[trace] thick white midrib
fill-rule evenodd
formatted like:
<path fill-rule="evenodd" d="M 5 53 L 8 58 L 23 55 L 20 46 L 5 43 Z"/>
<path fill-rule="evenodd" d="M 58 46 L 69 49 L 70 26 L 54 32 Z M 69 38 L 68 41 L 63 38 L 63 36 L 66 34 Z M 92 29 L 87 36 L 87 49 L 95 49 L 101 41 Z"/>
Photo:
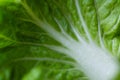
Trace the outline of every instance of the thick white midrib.
<path fill-rule="evenodd" d="M 115 77 L 116 74 L 118 70 L 118 64 L 110 54 L 109 56 L 109 52 L 107 55 L 107 52 L 103 50 L 96 46 L 92 45 L 87 45 L 89 46 L 84 47 L 76 51 L 75 53 L 77 53 L 75 58 L 78 63 L 79 66 L 79 63 L 81 68 L 82 66 L 82 70 L 90 79 L 91 80 L 110 80 L 114 77 Z"/>
<path fill-rule="evenodd" d="M 106 51 L 105 51 L 94 45 L 93 44 L 83 45 L 77 44 L 79 45 L 75 45 L 77 46 L 72 48 L 72 49 L 68 47 L 68 49 L 67 49 L 60 47 L 54 47 L 56 46 L 51 47 L 52 49 L 57 51 L 62 52 L 70 56 L 75 60 L 76 60 L 78 64 L 77 67 L 80 66 L 79 69 L 83 71 L 90 79 L 91 80 L 111 80 L 116 74 L 118 70 L 118 66 L 116 61 L 110 56 L 112 55 L 107 54 Z"/>
<path fill-rule="evenodd" d="M 117 66 L 118 66 L 117 64 L 111 56 L 110 54 L 109 56 L 109 52 L 107 55 L 106 51 L 105 51 L 98 47 L 93 44 L 89 44 L 85 46 L 86 45 L 79 44 L 75 44 L 77 45 L 71 48 L 69 46 L 67 51 L 67 49 L 59 48 L 61 47 L 57 48 L 56 46 L 56 49 L 54 45 L 53 47 L 53 51 L 54 50 L 61 52 L 64 51 L 62 52 L 70 56 L 78 62 L 78 67 L 80 64 L 80 68 L 79 69 L 83 71 L 91 80 L 110 80 L 115 76 L 117 72 L 116 71 L 118 70 Z M 72 47 L 72 44 L 71 45 Z"/>

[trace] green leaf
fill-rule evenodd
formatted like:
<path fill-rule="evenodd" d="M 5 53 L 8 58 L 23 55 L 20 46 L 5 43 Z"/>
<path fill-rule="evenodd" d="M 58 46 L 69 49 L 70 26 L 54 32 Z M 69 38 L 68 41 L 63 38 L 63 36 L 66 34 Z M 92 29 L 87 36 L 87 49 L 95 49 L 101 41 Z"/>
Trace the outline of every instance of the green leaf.
<path fill-rule="evenodd" d="M 76 63 L 70 55 L 63 54 L 69 50 L 69 53 L 73 53 L 73 55 L 71 56 L 77 55 L 72 52 L 70 48 L 75 48 L 76 44 L 72 43 L 72 41 L 76 41 L 78 43 L 88 43 L 93 42 L 98 46 L 106 49 L 109 50 L 112 55 L 118 58 L 120 58 L 120 52 L 119 48 L 120 40 L 119 34 L 120 36 L 119 29 L 120 23 L 119 18 L 120 8 L 119 10 L 120 5 L 120 1 L 114 0 L 82 0 L 78 1 L 78 8 L 77 10 L 76 4 L 74 0 L 56 0 L 58 1 L 52 0 L 22 0 L 22 2 L 19 0 L 0 0 L 0 80 L 56 80 L 88 80 L 88 76 L 87 78 L 82 71 L 74 69 L 72 70 L 68 70 L 75 67 L 73 65 L 64 63 L 64 61 L 68 61 L 71 62 Z M 41 61 L 35 59 L 37 58 L 42 59 L 47 57 L 47 58 L 51 58 L 47 60 L 43 60 Z M 62 62 L 53 62 L 58 60 Z M 81 41 L 81 37 L 83 38 L 83 42 Z M 81 11 L 81 13 L 79 13 L 79 8 Z M 56 60 L 51 61 L 49 60 L 54 59 Z M 70 43 L 70 45 L 68 44 L 66 43 Z M 75 50 L 77 49 L 72 49 Z"/>

